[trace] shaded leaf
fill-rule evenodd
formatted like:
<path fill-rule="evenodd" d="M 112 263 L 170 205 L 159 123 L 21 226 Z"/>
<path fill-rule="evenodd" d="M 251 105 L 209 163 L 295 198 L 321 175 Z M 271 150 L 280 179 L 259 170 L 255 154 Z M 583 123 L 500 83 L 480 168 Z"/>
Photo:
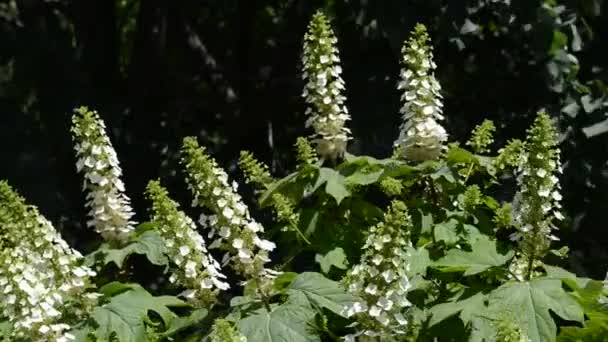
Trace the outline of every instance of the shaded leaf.
<path fill-rule="evenodd" d="M 470 341 L 494 341 L 496 332 L 493 326 L 493 316 L 488 313 L 487 296 L 481 293 L 478 293 L 470 297 L 457 301 L 435 305 L 428 311 L 432 315 L 429 324 L 429 328 L 457 314 L 461 320 L 471 331 Z"/>
<path fill-rule="evenodd" d="M 268 204 L 267 201 L 271 198 L 274 193 L 281 191 L 283 187 L 296 180 L 299 174 L 298 172 L 294 172 L 272 183 L 264 193 L 260 197 L 258 201 L 262 207 L 266 206 Z"/>
<path fill-rule="evenodd" d="M 332 266 L 343 270 L 347 268 L 348 263 L 345 252 L 342 248 L 338 247 L 324 255 L 318 254 L 315 257 L 315 261 L 320 265 L 322 272 L 327 274 L 330 270 Z"/>
<path fill-rule="evenodd" d="M 113 249 L 108 247 L 107 245 L 94 252 L 92 256 L 94 257 L 101 254 L 103 258 L 103 264 L 106 265 L 113 262 L 118 268 L 122 268 L 124 262 L 130 255 L 135 254 L 144 255 L 153 265 L 166 265 L 168 260 L 165 254 L 165 246 L 164 242 L 158 233 L 154 231 L 149 230 L 136 237 L 135 241 L 124 247 L 119 249 Z"/>
<path fill-rule="evenodd" d="M 319 171 L 319 177 L 317 182 L 321 184 L 326 183 L 325 189 L 326 193 L 333 197 L 339 205 L 344 198 L 350 196 L 350 191 L 346 188 L 345 183 L 345 177 L 339 173 L 332 169 L 326 168 L 321 168 Z"/>
<path fill-rule="evenodd" d="M 458 242 L 459 238 L 457 230 L 458 221 L 454 220 L 455 219 L 450 219 L 449 221 L 436 224 L 434 228 L 434 232 L 435 240 L 439 241 L 443 241 L 446 245 L 450 246 L 454 245 Z"/>
<path fill-rule="evenodd" d="M 173 320 L 170 325 L 167 331 L 165 331 L 160 337 L 166 337 L 171 336 L 177 333 L 195 325 L 199 323 L 208 316 L 208 309 L 197 309 L 185 317 L 178 317 Z"/>
<path fill-rule="evenodd" d="M 427 249 L 423 247 L 419 248 L 409 247 L 407 248 L 408 256 L 410 263 L 410 271 L 412 275 L 419 274 L 426 275 L 427 268 L 432 262 L 430 258 L 429 253 Z"/>
<path fill-rule="evenodd" d="M 154 297 L 140 286 L 135 285 L 131 285 L 133 289 L 115 296 L 111 298 L 109 302 L 94 309 L 91 315 L 98 325 L 94 332 L 97 339 L 102 340 L 108 340 L 115 335 L 118 340 L 122 342 L 143 342 L 148 341 L 145 322 L 149 321 L 148 312 L 152 311 L 158 314 L 165 326 L 170 326 L 173 320 L 177 317 L 167 306 L 184 302 L 171 296 Z"/>

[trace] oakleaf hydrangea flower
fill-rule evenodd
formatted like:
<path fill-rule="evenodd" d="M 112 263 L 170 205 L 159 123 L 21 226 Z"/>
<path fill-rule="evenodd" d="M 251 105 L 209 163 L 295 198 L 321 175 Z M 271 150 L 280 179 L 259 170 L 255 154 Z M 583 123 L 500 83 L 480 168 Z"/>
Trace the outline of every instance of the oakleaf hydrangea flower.
<path fill-rule="evenodd" d="M 133 215 L 129 197 L 125 194 L 125 188 L 121 179 L 122 173 L 115 151 L 105 131 L 106 127 L 103 121 L 95 111 L 91 111 L 84 107 L 77 108 L 72 119 L 73 125 L 71 130 L 73 134 L 74 146 L 78 160 L 76 165 L 78 171 L 84 175 L 83 188 L 88 191 L 86 196 L 90 219 L 86 224 L 92 227 L 108 241 L 124 241 L 126 237 L 134 228 Z"/>
<path fill-rule="evenodd" d="M 258 280 L 274 278 L 278 273 L 263 266 L 270 261 L 268 254 L 277 247 L 273 242 L 260 238 L 258 234 L 264 231 L 263 226 L 251 218 L 248 208 L 243 202 L 241 196 L 237 194 L 237 183 L 228 184 L 228 176 L 224 170 L 218 166 L 215 160 L 206 154 L 204 148 L 199 146 L 195 138 L 190 137 L 184 139 L 182 150 L 182 163 L 186 170 L 188 187 L 192 192 L 194 197 L 193 206 L 204 207 L 212 211 L 211 215 L 202 214 L 199 221 L 202 225 L 209 228 L 208 239 L 214 239 L 209 248 L 220 248 L 226 251 L 221 263 L 230 262 L 233 270 L 248 280 Z"/>
<path fill-rule="evenodd" d="M 350 133 L 349 129 L 345 127 L 345 122 L 351 119 L 344 103 L 347 98 L 342 94 L 345 88 L 343 79 L 341 77 L 342 70 L 337 47 L 337 40 L 327 18 L 321 12 L 317 12 L 312 18 L 305 35 L 302 61 L 303 65 L 303 72 L 302 76 L 306 84 L 302 95 L 305 99 L 308 105 L 306 113 L 309 117 L 306 123 L 307 127 L 312 126 L 315 133 L 314 137 L 318 152 L 322 157 L 334 159 L 340 156 L 344 153 Z"/>
<path fill-rule="evenodd" d="M 507 145 L 499 149 L 498 154 L 494 160 L 493 165 L 498 169 L 502 171 L 509 169 L 517 169 L 518 166 L 522 159 L 521 156 L 524 152 L 524 143 L 518 139 L 514 139 L 509 141 Z"/>
<path fill-rule="evenodd" d="M 270 173 L 267 165 L 259 161 L 255 158 L 251 152 L 245 151 L 241 151 L 239 161 L 239 165 L 245 176 L 247 183 L 254 185 L 257 189 L 266 190 L 274 180 Z"/>
<path fill-rule="evenodd" d="M 223 280 L 227 277 L 221 273 L 219 263 L 208 253 L 204 239 L 196 230 L 196 225 L 186 214 L 178 209 L 179 205 L 169 197 L 167 190 L 161 186 L 158 181 L 152 181 L 148 184 L 146 192 L 152 203 L 152 221 L 165 243 L 166 253 L 172 262 L 170 282 L 179 284 L 187 289 L 182 295 L 191 302 L 202 307 L 213 303 L 219 290 L 225 290 L 229 288 L 229 284 Z"/>
<path fill-rule="evenodd" d="M 85 292 L 89 286 L 88 278 L 96 274 L 90 268 L 82 266 L 83 258 L 81 254 L 68 246 L 49 221 L 39 214 L 35 207 L 26 205 L 25 201 L 5 182 L 0 182 L 0 290 L 1 316 L 7 318 L 10 326 L 12 340 L 21 341 L 67 341 L 74 338 L 68 332 L 71 327 L 68 323 L 70 317 L 82 318 L 96 302 L 98 294 Z"/>
<path fill-rule="evenodd" d="M 495 342 L 527 342 L 531 341 L 526 334 L 513 320 L 504 318 L 497 321 L 495 325 L 496 331 Z"/>
<path fill-rule="evenodd" d="M 294 146 L 296 154 L 296 159 L 298 163 L 298 168 L 306 167 L 317 164 L 319 160 L 317 154 L 307 138 L 303 137 L 298 137 Z"/>
<path fill-rule="evenodd" d="M 479 154 L 486 153 L 490 152 L 489 146 L 494 142 L 493 134 L 496 128 L 493 121 L 485 119 L 480 125 L 478 125 L 475 127 L 470 138 L 467 142 L 466 145 L 470 146 L 475 153 Z"/>
<path fill-rule="evenodd" d="M 406 298 L 407 293 L 411 286 L 406 272 L 409 271 L 409 262 L 406 248 L 411 245 L 409 238 L 409 229 L 411 225 L 411 219 L 403 202 L 393 201 L 388 211 L 384 216 L 384 220 L 371 228 L 367 239 L 363 247 L 363 254 L 359 263 L 350 270 L 344 281 L 349 292 L 360 299 L 344 309 L 345 314 L 356 319 L 357 334 L 346 336 L 347 340 L 362 335 L 370 337 L 377 336 L 392 336 L 405 334 L 408 322 L 406 318 L 407 314 L 404 310 L 412 304 Z"/>
<path fill-rule="evenodd" d="M 536 265 L 548 251 L 552 240 L 558 240 L 552 231 L 556 229 L 553 223 L 553 219 L 563 220 L 560 202 L 562 198 L 559 182 L 556 174 L 562 172 L 559 158 L 560 152 L 557 146 L 557 132 L 549 116 L 542 111 L 537 117 L 533 125 L 528 131 L 525 153 L 521 154 L 517 176 L 518 190 L 514 202 L 514 220 L 519 230 L 514 236 L 520 243 L 521 252 L 525 267 L 523 274 L 528 278 L 532 275 Z M 523 262 L 516 260 L 515 264 Z"/>
<path fill-rule="evenodd" d="M 442 110 L 443 104 L 440 92 L 441 88 L 433 73 L 436 66 L 433 60 L 432 48 L 429 43 L 429 37 L 425 26 L 418 23 L 412 33 L 412 37 L 407 40 L 402 49 L 402 62 L 401 79 L 397 88 L 404 91 L 401 99 L 404 103 L 400 111 L 403 116 L 403 122 L 400 128 L 400 135 L 395 143 L 398 153 L 408 159 L 416 161 L 432 160 L 438 158 L 444 148 L 443 143 L 447 141 L 448 136 L 445 130 L 437 121 L 443 120 Z"/>
<path fill-rule="evenodd" d="M 260 190 L 266 190 L 270 187 L 274 180 L 268 170 L 268 166 L 256 159 L 250 152 L 242 151 L 239 160 L 239 164 L 244 174 L 247 183 L 253 185 Z M 300 219 L 299 215 L 295 210 L 295 205 L 291 199 L 284 195 L 275 192 L 270 199 L 270 203 L 276 216 L 278 222 L 284 224 L 283 232 L 289 230 L 296 232 L 301 239 L 310 245 L 310 242 L 298 228 L 298 224 Z"/>

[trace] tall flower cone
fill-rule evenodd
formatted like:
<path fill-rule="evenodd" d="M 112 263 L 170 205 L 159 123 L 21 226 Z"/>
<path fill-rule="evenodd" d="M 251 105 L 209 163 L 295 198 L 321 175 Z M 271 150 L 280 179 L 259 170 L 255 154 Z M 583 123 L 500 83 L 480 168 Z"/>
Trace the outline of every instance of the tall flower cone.
<path fill-rule="evenodd" d="M 185 168 L 188 186 L 194 196 L 193 207 L 203 207 L 211 211 L 210 215 L 202 214 L 198 222 L 209 229 L 208 239 L 214 239 L 209 248 L 219 248 L 225 251 L 221 263 L 229 263 L 236 273 L 242 276 L 246 282 L 252 281 L 260 286 L 270 284 L 269 280 L 278 274 L 264 265 L 270 261 L 269 253 L 276 248 L 275 243 L 261 238 L 259 234 L 264 232 L 263 226 L 254 220 L 250 215 L 248 208 L 243 202 L 241 197 L 236 191 L 238 187 L 236 182 L 228 183 L 228 176 L 224 170 L 220 168 L 215 160 L 206 154 L 204 148 L 199 145 L 194 137 L 186 137 L 182 149 L 182 164 Z M 263 288 L 259 290 L 264 292 Z"/>
<path fill-rule="evenodd" d="M 357 333 L 346 336 L 346 341 L 354 341 L 356 337 L 360 336 L 368 338 L 404 335 L 408 324 L 405 311 L 411 304 L 406 298 L 408 291 L 411 287 L 408 277 L 406 273 L 410 267 L 406 248 L 411 245 L 409 237 L 409 228 L 411 228 L 411 219 L 403 202 L 393 201 L 388 211 L 384 216 L 384 220 L 371 228 L 370 233 L 363 247 L 363 254 L 359 263 L 350 270 L 344 281 L 349 292 L 360 299 L 344 309 L 346 316 L 353 316 L 356 320 Z"/>
<path fill-rule="evenodd" d="M 313 138 L 320 156 L 327 159 L 335 159 L 344 154 L 351 131 L 344 124 L 351 118 L 344 103 L 347 98 L 342 94 L 345 88 L 343 79 L 341 77 L 342 70 L 338 50 L 336 46 L 337 40 L 326 17 L 321 12 L 317 12 L 312 18 L 305 35 L 302 61 L 303 67 L 303 72 L 302 76 L 306 83 L 302 96 L 306 99 L 308 107 L 305 112 L 309 117 L 306 123 L 307 127 L 312 127 L 315 131 Z"/>
<path fill-rule="evenodd" d="M 558 240 L 552 231 L 556 229 L 553 223 L 554 219 L 563 220 L 560 202 L 562 198 L 559 181 L 556 175 L 562 171 L 559 158 L 560 152 L 557 146 L 557 132 L 549 116 L 545 112 L 540 112 L 529 131 L 525 146 L 525 151 L 520 158 L 517 177 L 518 191 L 515 197 L 514 218 L 519 231 L 513 237 L 520 242 L 521 256 L 515 259 L 511 271 L 521 279 L 528 278 L 534 275 L 534 271 L 548 251 L 552 240 Z"/>
<path fill-rule="evenodd" d="M 0 182 L 0 304 L 1 316 L 7 319 L 11 330 L 11 341 L 62 342 L 71 340 L 69 317 L 82 318 L 97 301 L 97 294 L 88 292 L 89 277 L 96 275 L 90 268 L 83 266 L 83 257 L 79 252 L 69 247 L 49 221 L 39 214 L 36 208 L 28 205 L 6 182 Z"/>
<path fill-rule="evenodd" d="M 147 187 L 146 195 L 153 202 L 152 209 L 152 222 L 164 241 L 167 254 L 172 262 L 170 282 L 179 284 L 187 289 L 182 295 L 193 304 L 200 307 L 205 307 L 213 303 L 219 291 L 229 289 L 229 284 L 223 280 L 227 277 L 220 272 L 220 265 L 207 250 L 204 238 L 197 232 L 195 223 L 182 211 L 178 209 L 179 205 L 169 197 L 167 190 L 161 186 L 159 181 L 150 181 Z"/>
<path fill-rule="evenodd" d="M 421 161 L 436 159 L 440 156 L 448 137 L 446 130 L 437 122 L 443 120 L 442 110 L 443 104 L 440 92 L 441 88 L 433 73 L 436 66 L 433 60 L 433 55 L 429 37 L 425 25 L 417 24 L 411 36 L 404 44 L 402 51 L 402 61 L 401 80 L 397 88 L 404 91 L 401 99 L 404 103 L 400 111 L 403 116 L 403 122 L 400 128 L 400 134 L 395 143 L 395 147 L 400 156 L 410 160 Z"/>
<path fill-rule="evenodd" d="M 125 193 L 125 188 L 121 179 L 122 173 L 115 151 L 105 131 L 106 127 L 103 121 L 99 116 L 97 112 L 89 110 L 85 107 L 80 107 L 74 112 L 72 131 L 75 144 L 74 148 L 78 159 L 77 164 L 77 170 L 84 175 L 83 187 L 87 192 L 86 196 L 90 219 L 86 224 L 92 227 L 108 241 L 124 241 L 129 233 L 134 230 L 133 213 L 129 198 Z"/>

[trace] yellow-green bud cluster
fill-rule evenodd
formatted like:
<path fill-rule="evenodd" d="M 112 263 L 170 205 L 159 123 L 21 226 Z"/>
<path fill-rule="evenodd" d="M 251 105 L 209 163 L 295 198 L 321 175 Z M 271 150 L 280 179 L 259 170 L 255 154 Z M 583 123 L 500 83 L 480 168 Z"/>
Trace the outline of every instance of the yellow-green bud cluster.
<path fill-rule="evenodd" d="M 309 139 L 302 137 L 298 137 L 295 144 L 296 158 L 298 163 L 298 167 L 309 165 L 314 165 L 318 163 L 318 159 L 317 154 L 310 144 Z"/>
<path fill-rule="evenodd" d="M 497 157 L 494 160 L 494 166 L 498 169 L 502 171 L 509 169 L 516 169 L 521 161 L 521 155 L 524 153 L 525 145 L 522 141 L 518 139 L 510 140 L 507 145 L 499 149 Z"/>
<path fill-rule="evenodd" d="M 238 332 L 230 321 L 223 319 L 216 319 L 213 324 L 210 335 L 208 337 L 209 342 L 246 342 L 247 338 Z"/>
<path fill-rule="evenodd" d="M 484 120 L 481 124 L 476 126 L 473 131 L 471 137 L 466 144 L 472 148 L 474 153 L 481 154 L 490 152 L 489 146 L 493 143 L 493 133 L 495 132 L 496 128 L 494 124 L 491 120 Z"/>
<path fill-rule="evenodd" d="M 255 186 L 259 189 L 267 189 L 269 185 L 273 182 L 273 178 L 268 170 L 268 166 L 263 163 L 258 161 L 253 155 L 253 154 L 247 151 L 241 151 L 239 161 L 239 165 L 245 176 L 246 182 Z"/>

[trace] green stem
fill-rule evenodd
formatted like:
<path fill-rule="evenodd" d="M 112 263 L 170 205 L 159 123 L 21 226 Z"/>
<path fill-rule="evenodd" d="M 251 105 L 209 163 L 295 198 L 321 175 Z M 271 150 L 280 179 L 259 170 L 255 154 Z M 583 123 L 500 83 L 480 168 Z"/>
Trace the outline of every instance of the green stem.
<path fill-rule="evenodd" d="M 468 180 L 470 176 L 473 169 L 474 163 L 471 163 L 468 169 L 467 173 L 465 177 L 464 181 L 465 185 Z"/>

